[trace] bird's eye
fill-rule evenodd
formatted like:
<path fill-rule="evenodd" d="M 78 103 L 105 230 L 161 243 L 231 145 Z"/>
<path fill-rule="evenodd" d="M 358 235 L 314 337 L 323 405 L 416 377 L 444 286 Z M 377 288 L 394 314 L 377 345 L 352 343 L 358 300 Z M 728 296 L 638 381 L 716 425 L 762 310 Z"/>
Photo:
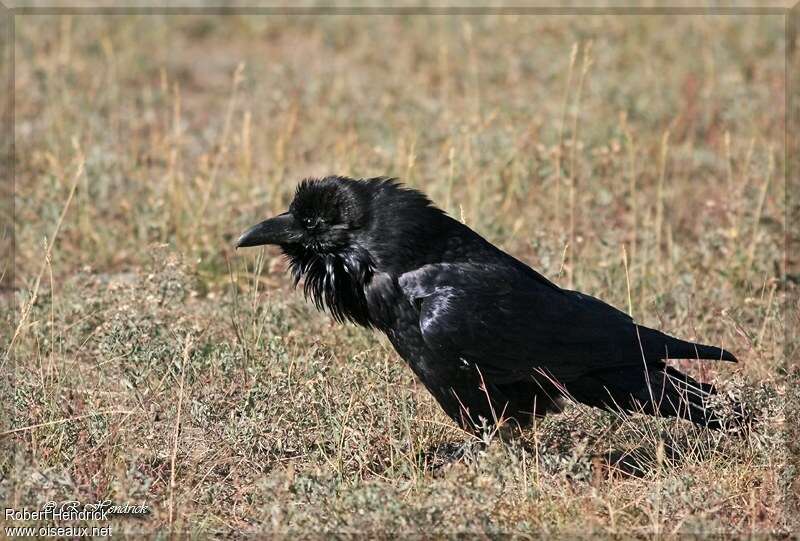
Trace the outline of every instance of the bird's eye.
<path fill-rule="evenodd" d="M 312 226 L 313 225 L 313 221 L 311 218 L 305 217 L 307 218 L 303 218 L 302 221 L 303 225 L 308 228 Z"/>

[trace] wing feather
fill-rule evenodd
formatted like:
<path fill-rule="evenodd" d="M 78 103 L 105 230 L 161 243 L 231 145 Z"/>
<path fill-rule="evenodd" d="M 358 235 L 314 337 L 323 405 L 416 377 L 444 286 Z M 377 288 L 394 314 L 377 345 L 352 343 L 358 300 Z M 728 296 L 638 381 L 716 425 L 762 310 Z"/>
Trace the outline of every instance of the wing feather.
<path fill-rule="evenodd" d="M 594 370 L 642 362 L 635 325 L 628 315 L 588 295 L 546 286 L 524 274 L 508 267 L 467 263 L 429 265 L 401 276 L 399 282 L 407 299 L 420 310 L 420 330 L 427 345 L 445 359 L 473 363 L 499 381 L 512 381 L 536 369 L 545 371 L 560 381 L 569 381 Z"/>

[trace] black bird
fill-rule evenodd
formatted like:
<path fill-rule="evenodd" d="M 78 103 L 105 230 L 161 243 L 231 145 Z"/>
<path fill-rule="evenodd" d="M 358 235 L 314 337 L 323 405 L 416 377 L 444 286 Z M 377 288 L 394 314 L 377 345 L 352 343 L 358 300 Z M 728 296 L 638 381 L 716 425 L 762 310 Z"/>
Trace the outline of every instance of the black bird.
<path fill-rule="evenodd" d="M 237 247 L 277 244 L 288 258 L 295 285 L 304 280 L 304 295 L 339 322 L 349 322 L 382 331 L 448 415 L 469 433 L 491 428 L 504 419 L 525 427 L 534 417 L 559 410 L 564 395 L 594 407 L 664 416 L 677 416 L 715 429 L 723 426 L 720 417 L 706 404 L 715 387 L 697 381 L 666 364 L 665 359 L 705 359 L 737 361 L 731 353 L 718 347 L 687 342 L 635 323 L 629 315 L 589 295 L 559 287 L 433 205 L 424 194 L 385 177 L 364 180 L 333 176 L 301 181 L 288 211 L 254 226 L 239 237 Z"/>

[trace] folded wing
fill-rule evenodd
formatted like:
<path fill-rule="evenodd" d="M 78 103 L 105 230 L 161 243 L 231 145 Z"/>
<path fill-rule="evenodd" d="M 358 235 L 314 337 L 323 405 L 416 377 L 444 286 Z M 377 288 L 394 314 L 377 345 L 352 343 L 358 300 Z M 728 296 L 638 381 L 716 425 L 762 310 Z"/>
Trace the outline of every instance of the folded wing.
<path fill-rule="evenodd" d="M 736 360 L 730 353 L 719 348 L 686 342 L 638 325 L 625 313 L 589 295 L 551 287 L 517 269 L 502 265 L 486 265 L 474 263 L 447 263 L 426 266 L 401 276 L 399 282 L 407 299 L 418 308 L 420 329 L 427 345 L 446 360 L 474 363 L 497 381 L 513 381 L 537 369 L 562 382 L 573 381 L 593 372 L 628 366 L 642 368 L 643 362 L 650 366 L 661 366 L 665 358 L 696 358 Z"/>

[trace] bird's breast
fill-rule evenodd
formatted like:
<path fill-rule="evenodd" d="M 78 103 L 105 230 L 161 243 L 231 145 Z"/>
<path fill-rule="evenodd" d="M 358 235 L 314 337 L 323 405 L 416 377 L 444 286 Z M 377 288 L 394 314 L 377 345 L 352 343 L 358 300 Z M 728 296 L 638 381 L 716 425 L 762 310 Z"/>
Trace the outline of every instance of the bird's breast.
<path fill-rule="evenodd" d="M 404 299 L 395 277 L 385 272 L 375 272 L 368 283 L 364 287 L 365 296 L 371 319 L 375 322 L 375 326 L 388 333 L 391 329 L 396 327 L 404 304 L 409 304 Z"/>

